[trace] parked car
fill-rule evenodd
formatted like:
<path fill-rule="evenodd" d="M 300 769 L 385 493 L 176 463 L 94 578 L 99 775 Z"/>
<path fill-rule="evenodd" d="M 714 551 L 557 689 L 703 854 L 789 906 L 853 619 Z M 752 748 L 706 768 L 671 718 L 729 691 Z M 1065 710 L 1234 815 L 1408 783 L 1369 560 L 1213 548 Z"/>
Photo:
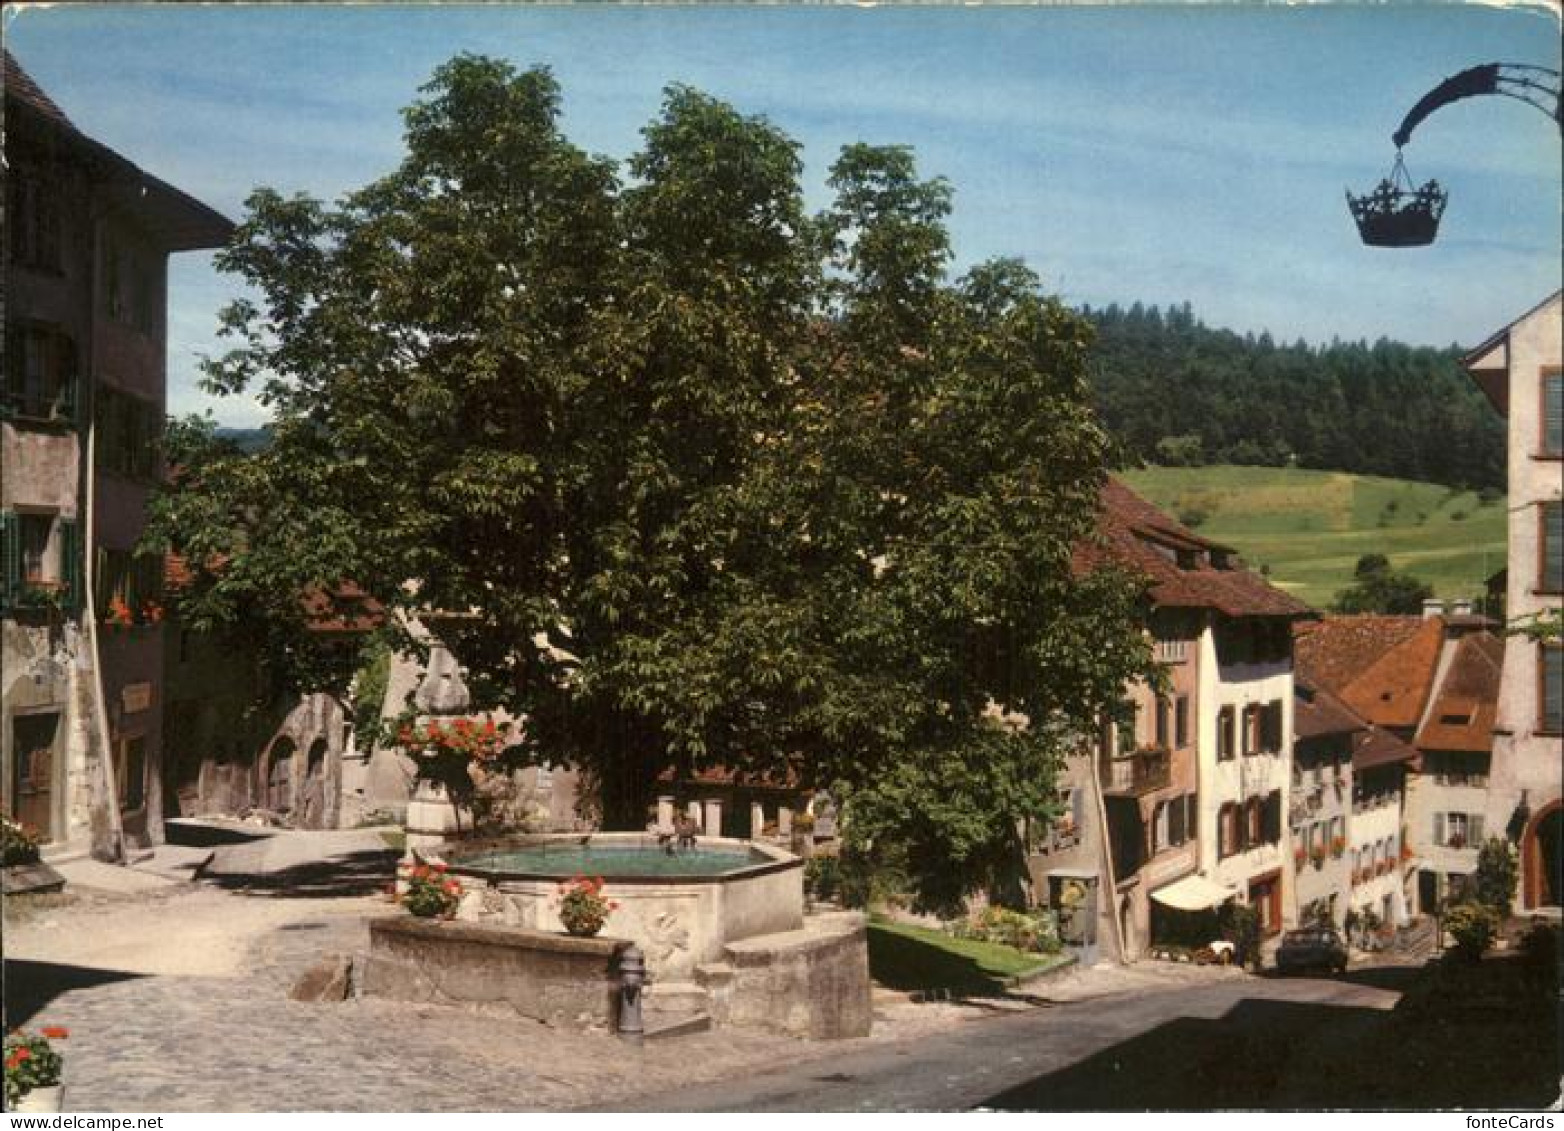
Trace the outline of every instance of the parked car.
<path fill-rule="evenodd" d="M 1313 969 L 1339 973 L 1344 972 L 1348 964 L 1348 951 L 1340 933 L 1332 927 L 1309 927 L 1286 932 L 1276 954 L 1276 965 L 1279 972 L 1284 973 Z"/>

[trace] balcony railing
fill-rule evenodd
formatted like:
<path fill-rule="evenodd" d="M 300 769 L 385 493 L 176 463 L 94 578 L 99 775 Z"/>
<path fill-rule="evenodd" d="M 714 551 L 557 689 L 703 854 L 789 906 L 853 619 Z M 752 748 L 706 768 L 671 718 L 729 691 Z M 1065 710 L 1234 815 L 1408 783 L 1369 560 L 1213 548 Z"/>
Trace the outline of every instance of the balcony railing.
<path fill-rule="evenodd" d="M 1171 756 L 1169 750 L 1148 748 L 1107 760 L 1102 764 L 1101 779 L 1105 794 L 1136 796 L 1170 785 L 1171 780 Z"/>

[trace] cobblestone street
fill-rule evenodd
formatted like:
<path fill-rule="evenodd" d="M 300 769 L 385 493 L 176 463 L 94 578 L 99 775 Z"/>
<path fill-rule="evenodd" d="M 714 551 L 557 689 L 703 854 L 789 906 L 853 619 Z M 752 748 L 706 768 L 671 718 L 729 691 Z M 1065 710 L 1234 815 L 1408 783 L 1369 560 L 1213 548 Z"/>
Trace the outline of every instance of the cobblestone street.
<path fill-rule="evenodd" d="M 75 1111 L 518 1110 L 608 1106 L 687 1085 L 758 1074 L 910 1040 L 997 1015 L 1101 995 L 1175 988 L 1191 982 L 1243 977 L 1230 971 L 1185 968 L 1095 969 L 1052 978 L 1018 1000 L 916 1005 L 890 994 L 877 1001 L 875 1033 L 861 1040 L 814 1044 L 736 1027 L 632 1047 L 610 1035 L 561 1031 L 512 1015 L 366 1000 L 311 1005 L 287 1000 L 287 989 L 302 970 L 324 954 L 362 951 L 367 945 L 366 918 L 388 910 L 380 897 L 297 899 L 238 894 L 189 883 L 128 896 L 79 898 L 65 905 L 7 909 L 7 1003 L 37 1011 L 11 1023 L 66 1025 L 66 1106 Z"/>

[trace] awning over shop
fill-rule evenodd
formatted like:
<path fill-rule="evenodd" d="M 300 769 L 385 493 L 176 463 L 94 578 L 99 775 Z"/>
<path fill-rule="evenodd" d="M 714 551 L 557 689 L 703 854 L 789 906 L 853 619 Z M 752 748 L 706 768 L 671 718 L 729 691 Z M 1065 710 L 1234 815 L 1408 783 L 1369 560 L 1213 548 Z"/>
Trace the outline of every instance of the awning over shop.
<path fill-rule="evenodd" d="M 1191 875 L 1150 893 L 1151 899 L 1173 909 L 1185 911 L 1200 911 L 1216 907 L 1238 895 L 1237 891 L 1198 875 Z"/>

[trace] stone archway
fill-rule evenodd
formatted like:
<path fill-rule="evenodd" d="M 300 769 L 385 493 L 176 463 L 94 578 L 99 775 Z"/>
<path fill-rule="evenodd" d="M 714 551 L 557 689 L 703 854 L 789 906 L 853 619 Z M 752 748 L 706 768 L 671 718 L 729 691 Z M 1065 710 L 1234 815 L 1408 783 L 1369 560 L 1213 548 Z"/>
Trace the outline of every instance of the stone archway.
<path fill-rule="evenodd" d="M 285 736 L 276 739 L 269 748 L 263 761 L 264 773 L 259 790 L 261 807 L 281 815 L 289 814 L 294 807 L 293 792 L 294 764 L 297 748 L 292 739 Z"/>
<path fill-rule="evenodd" d="M 328 743 L 324 737 L 317 737 L 309 746 L 305 761 L 304 776 L 300 791 L 300 815 L 297 823 L 300 827 L 313 829 L 324 828 L 327 822 L 326 790 Z"/>
<path fill-rule="evenodd" d="M 1522 870 L 1522 901 L 1524 909 L 1531 910 L 1548 906 L 1557 907 L 1564 903 L 1564 844 L 1564 807 L 1557 798 L 1537 812 L 1527 823 L 1521 842 Z"/>

